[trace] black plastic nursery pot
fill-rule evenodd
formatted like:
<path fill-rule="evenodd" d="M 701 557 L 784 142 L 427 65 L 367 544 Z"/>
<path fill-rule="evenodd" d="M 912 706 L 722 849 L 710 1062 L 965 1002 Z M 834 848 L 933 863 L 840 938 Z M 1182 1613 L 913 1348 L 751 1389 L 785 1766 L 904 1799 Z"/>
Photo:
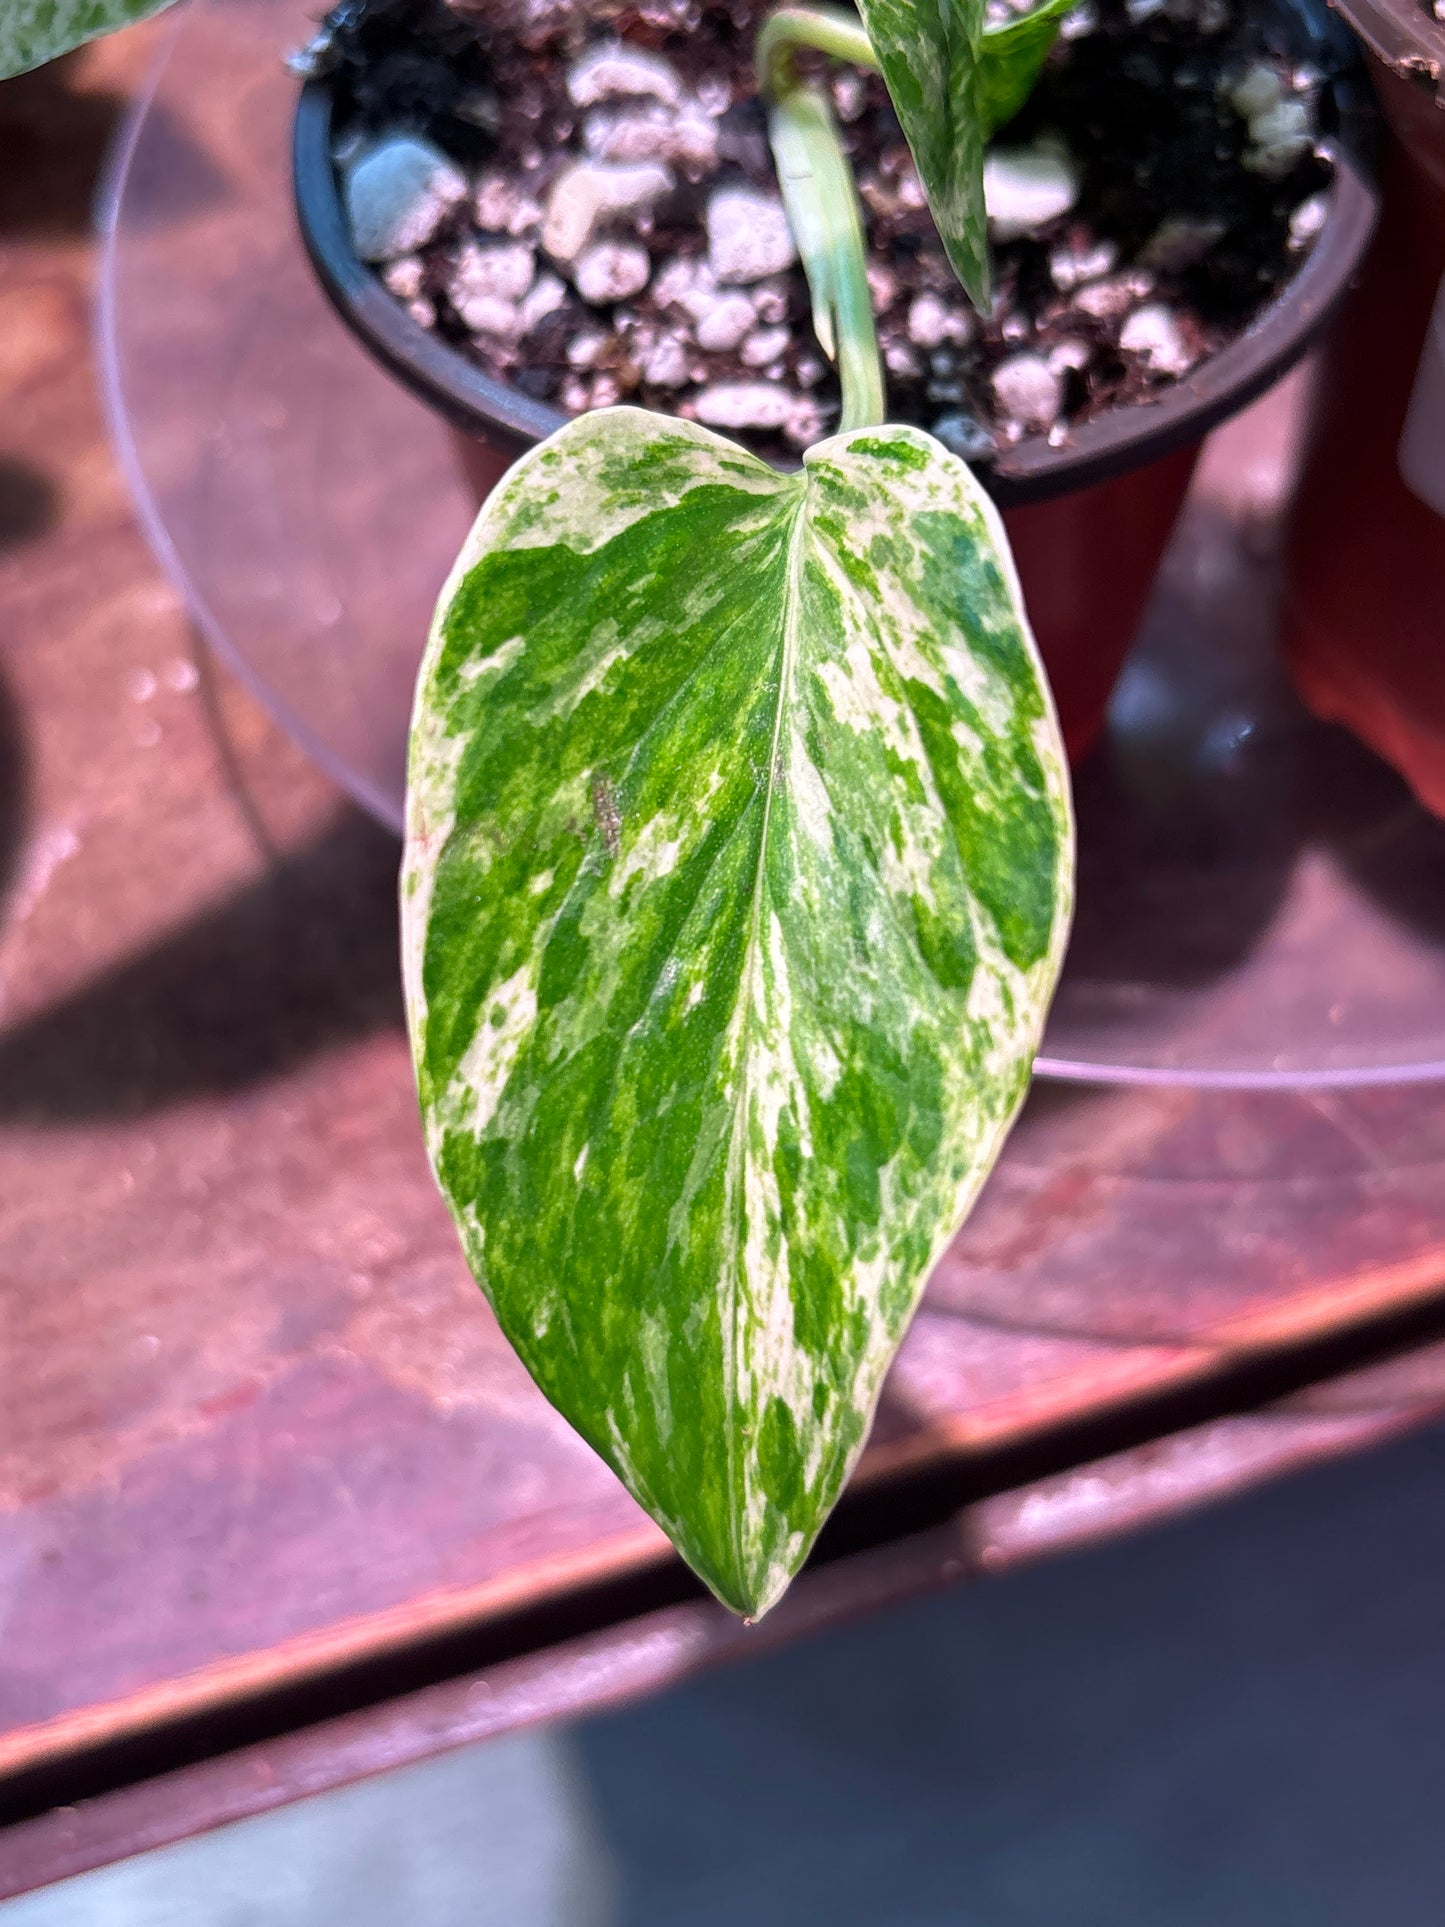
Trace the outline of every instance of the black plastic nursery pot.
<path fill-rule="evenodd" d="M 1382 215 L 1377 236 L 1327 352 L 1326 378 L 1289 535 L 1285 620 L 1289 664 L 1302 697 L 1318 715 L 1349 727 L 1402 773 L 1426 807 L 1445 818 L 1445 272 L 1445 27 L 1420 0 L 1340 0 L 1339 10 L 1364 41 L 1385 133 L 1381 171 Z"/>
<path fill-rule="evenodd" d="M 1246 406 L 1292 367 L 1319 336 L 1352 282 L 1374 227 L 1378 202 L 1361 153 L 1370 136 L 1365 91 L 1348 78 L 1332 82 L 1341 137 L 1337 142 L 1323 228 L 1293 277 L 1233 340 L 1145 402 L 1110 409 L 1075 426 L 1061 446 L 1041 434 L 1022 438 L 976 470 L 1004 514 L 1033 628 L 1050 676 L 1069 753 L 1077 761 L 1101 732 L 1108 699 L 1133 639 L 1205 433 Z M 303 86 L 294 127 L 294 182 L 300 234 L 335 310 L 376 358 L 460 432 L 468 471 L 482 496 L 517 456 L 564 424 L 564 413 L 489 375 L 462 351 L 415 321 L 355 252 L 333 156 L 334 85 L 324 76 Z M 1338 32 L 1321 0 L 1290 0 L 1280 7 L 1307 44 L 1327 45 Z"/>

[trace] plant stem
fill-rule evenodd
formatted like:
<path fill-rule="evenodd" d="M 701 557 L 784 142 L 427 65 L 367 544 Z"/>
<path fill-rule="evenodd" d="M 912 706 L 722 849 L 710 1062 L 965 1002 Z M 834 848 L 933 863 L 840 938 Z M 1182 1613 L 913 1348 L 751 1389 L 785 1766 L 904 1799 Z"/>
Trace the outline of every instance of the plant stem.
<path fill-rule="evenodd" d="M 858 16 L 831 7 L 789 7 L 775 10 L 759 29 L 755 45 L 755 61 L 760 92 L 767 101 L 775 101 L 798 84 L 794 55 L 803 47 L 878 72 L 878 62 L 868 35 Z"/>
<path fill-rule="evenodd" d="M 870 67 L 877 66 L 867 35 L 856 18 L 831 10 L 788 7 L 771 15 L 757 36 L 756 59 L 760 90 L 767 104 L 770 138 L 785 206 L 809 284 L 815 332 L 826 354 L 838 364 L 842 393 L 841 431 L 882 424 L 886 418 L 884 382 L 866 273 L 866 255 L 862 219 L 850 165 L 830 101 L 821 87 L 798 77 L 794 55 L 803 46 Z"/>

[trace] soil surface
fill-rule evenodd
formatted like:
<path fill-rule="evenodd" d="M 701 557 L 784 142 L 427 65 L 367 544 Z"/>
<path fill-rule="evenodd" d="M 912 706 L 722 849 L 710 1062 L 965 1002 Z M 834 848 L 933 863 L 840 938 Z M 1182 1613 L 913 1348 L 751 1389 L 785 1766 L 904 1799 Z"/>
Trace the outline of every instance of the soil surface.
<path fill-rule="evenodd" d="M 752 69 L 753 34 L 766 8 L 752 0 L 489 0 L 485 10 L 443 0 L 354 0 L 330 15 L 308 58 L 336 78 L 337 163 L 345 175 L 397 133 L 421 135 L 453 161 L 468 190 L 445 207 L 426 242 L 377 265 L 383 281 L 412 314 L 500 378 L 571 413 L 624 400 L 711 423 L 774 459 L 789 460 L 837 421 L 838 384 L 813 335 L 802 269 L 769 257 L 768 205 L 777 185 Z M 1064 212 L 1032 211 L 1014 195 L 994 229 L 995 312 L 976 315 L 948 265 L 881 79 L 824 65 L 862 199 L 890 419 L 919 422 L 974 461 L 1034 433 L 1058 443 L 1100 411 L 1150 397 L 1238 334 L 1293 274 L 1321 226 L 1330 176 L 1330 93 L 1320 74 L 1293 64 L 1267 17 L 1237 0 L 1085 0 L 1066 26 L 1024 111 L 995 138 L 994 165 L 1073 180 L 1074 199 Z M 577 252 L 561 243 L 560 180 L 578 168 L 633 169 L 635 206 L 604 208 Z M 634 73 L 607 49 L 649 57 Z"/>

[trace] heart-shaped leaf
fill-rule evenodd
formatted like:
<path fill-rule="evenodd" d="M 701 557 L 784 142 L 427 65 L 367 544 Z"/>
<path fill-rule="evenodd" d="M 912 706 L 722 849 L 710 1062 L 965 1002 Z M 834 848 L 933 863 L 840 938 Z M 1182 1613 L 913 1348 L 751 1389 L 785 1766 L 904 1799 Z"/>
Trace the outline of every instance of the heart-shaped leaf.
<path fill-rule="evenodd" d="M 92 39 L 139 20 L 169 4 L 169 0 L 0 0 L 0 79 L 34 68 Z"/>
<path fill-rule="evenodd" d="M 443 596 L 423 664 L 413 728 L 402 901 L 409 1018 L 430 1152 L 470 1262 L 508 1336 L 543 1390 L 613 1467 L 713 1590 L 741 1613 L 765 1611 L 799 1567 L 861 1447 L 882 1380 L 930 1269 L 975 1197 L 1021 1100 L 1066 936 L 1072 844 L 1064 754 L 995 513 L 961 462 L 914 428 L 859 429 L 811 448 L 800 473 L 781 473 L 704 429 L 624 407 L 579 418 L 519 462 L 485 505 Z"/>
<path fill-rule="evenodd" d="M 978 105 L 978 70 L 983 36 L 985 0 L 859 0 L 859 8 L 948 256 L 965 290 L 982 313 L 989 309 L 991 280 L 983 178 L 984 146 L 987 132 Z"/>

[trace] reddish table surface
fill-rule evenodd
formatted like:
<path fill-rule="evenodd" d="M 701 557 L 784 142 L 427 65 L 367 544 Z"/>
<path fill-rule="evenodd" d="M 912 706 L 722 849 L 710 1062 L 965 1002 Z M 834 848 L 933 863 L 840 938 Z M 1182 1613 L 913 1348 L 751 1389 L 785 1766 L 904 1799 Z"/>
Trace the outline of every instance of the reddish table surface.
<path fill-rule="evenodd" d="M 1435 1090 L 1245 1096 L 1174 1089 L 1038 1088 L 975 1217 L 939 1269 L 889 1384 L 870 1451 L 822 1559 L 762 1627 L 746 1629 L 701 1596 L 617 1482 L 533 1391 L 467 1276 L 420 1150 L 398 993 L 393 902 L 397 847 L 338 797 L 245 696 L 209 666 L 138 532 L 100 422 L 89 353 L 90 195 L 102 145 L 146 61 L 147 29 L 0 90 L 0 1148 L 0 1817 L 0 1895 L 523 1721 L 584 1710 L 907 1592 L 1115 1531 L 1416 1423 L 1445 1407 L 1445 1119 Z M 1189 536 L 1246 619 L 1268 599 L 1268 503 L 1283 414 L 1270 404 L 1209 459 Z"/>

